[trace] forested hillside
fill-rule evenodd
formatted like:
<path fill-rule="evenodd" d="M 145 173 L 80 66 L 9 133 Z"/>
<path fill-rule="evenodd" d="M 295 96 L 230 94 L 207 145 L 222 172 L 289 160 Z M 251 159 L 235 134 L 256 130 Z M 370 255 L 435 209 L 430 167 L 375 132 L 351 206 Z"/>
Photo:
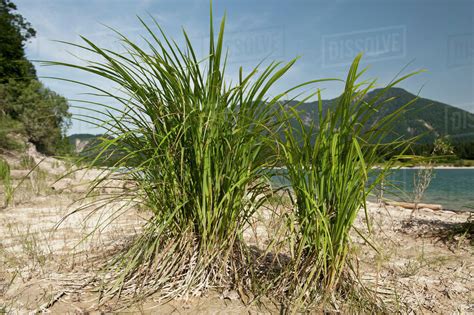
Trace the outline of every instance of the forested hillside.
<path fill-rule="evenodd" d="M 384 99 L 393 98 L 393 100 L 386 103 L 374 117 L 366 124 L 368 128 L 378 120 L 388 115 L 410 101 L 417 100 L 409 106 L 395 123 L 395 127 L 391 136 L 392 140 L 401 137 L 406 139 L 419 136 L 418 141 L 412 147 L 414 153 L 422 155 L 428 155 L 433 151 L 435 140 L 441 138 L 446 142 L 452 145 L 456 156 L 463 159 L 474 159 L 474 114 L 459 108 L 450 105 L 420 97 L 400 88 L 393 88 L 386 92 Z M 92 144 L 100 140 L 100 135 L 84 134 L 69 135 L 69 141 L 77 153 L 86 154 L 91 148 Z M 317 122 L 318 118 L 317 110 L 318 106 L 316 102 L 298 104 L 297 108 L 305 125 L 309 126 L 312 120 Z M 322 100 L 324 112 L 333 106 L 338 99 Z M 374 97 L 378 90 L 374 90 L 367 94 L 367 99 Z M 293 119 L 290 123 L 293 128 L 298 128 L 298 124 Z M 299 102 L 293 101 L 288 103 L 288 106 L 296 106 Z"/>
<path fill-rule="evenodd" d="M 9 0 L 0 0 L 0 150 L 21 150 L 27 142 L 33 143 L 39 152 L 50 155 L 65 153 L 70 146 L 64 133 L 70 124 L 69 106 L 66 99 L 48 88 L 38 80 L 34 66 L 25 56 L 25 46 L 31 38 L 35 36 L 36 32 L 30 23 L 25 20 L 17 11 L 16 5 Z"/>
<path fill-rule="evenodd" d="M 420 136 L 413 148 L 416 154 L 429 154 L 433 148 L 433 144 L 436 139 L 442 138 L 452 144 L 456 155 L 461 158 L 470 159 L 474 159 L 474 114 L 459 108 L 450 105 L 420 97 L 401 88 L 392 88 L 385 93 L 383 100 L 393 99 L 380 108 L 380 109 L 372 119 L 365 124 L 368 129 L 378 120 L 388 115 L 409 102 L 415 100 L 403 113 L 395 123 L 395 127 L 390 137 L 393 139 L 401 137 L 406 139 L 418 136 Z M 318 107 L 317 102 L 308 102 L 299 105 L 298 108 L 304 124 L 309 125 L 311 121 L 318 121 Z M 324 112 L 336 104 L 337 98 L 329 100 L 322 100 Z M 380 90 L 373 90 L 365 96 L 368 100 L 374 97 Z M 292 101 L 289 105 L 294 105 L 297 103 Z"/>

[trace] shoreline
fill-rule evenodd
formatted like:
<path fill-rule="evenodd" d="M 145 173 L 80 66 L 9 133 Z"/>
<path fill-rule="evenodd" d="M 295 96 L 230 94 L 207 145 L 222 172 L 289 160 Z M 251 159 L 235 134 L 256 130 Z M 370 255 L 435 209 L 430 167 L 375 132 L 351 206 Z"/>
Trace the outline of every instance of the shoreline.
<path fill-rule="evenodd" d="M 421 207 L 416 211 L 423 209 L 423 210 L 427 210 L 435 212 L 449 212 L 459 214 L 467 214 L 474 213 L 474 209 L 471 210 L 467 209 L 453 209 L 445 208 L 442 206 L 444 205 L 440 204 L 439 205 L 443 207 L 442 209 L 435 209 L 437 210 Z M 403 209 L 408 211 L 412 211 L 412 209 L 408 209 L 398 205 L 391 205 L 386 202 L 385 200 L 382 206 L 384 206 Z M 367 200 L 365 204 L 369 207 L 377 207 L 381 205 L 375 201 L 371 200 Z"/>

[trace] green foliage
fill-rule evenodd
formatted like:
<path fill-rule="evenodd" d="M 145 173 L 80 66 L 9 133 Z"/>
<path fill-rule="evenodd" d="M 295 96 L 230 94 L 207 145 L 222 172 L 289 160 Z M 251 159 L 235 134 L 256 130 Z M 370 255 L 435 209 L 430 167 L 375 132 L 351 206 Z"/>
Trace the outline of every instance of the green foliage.
<path fill-rule="evenodd" d="M 406 141 L 385 142 L 394 122 L 416 99 L 412 100 L 376 121 L 373 116 L 393 99 L 383 99 L 385 92 L 408 76 L 398 79 L 369 99 L 365 98 L 376 82 L 358 83 L 360 56 L 355 59 L 346 81 L 344 92 L 333 107 L 324 110 L 319 96 L 318 111 L 319 120 L 307 126 L 292 107 L 288 115 L 283 99 L 289 90 L 270 98 L 266 96 L 270 88 L 291 68 L 295 60 L 286 64 L 272 63 L 261 71 L 253 70 L 246 76 L 241 68 L 237 83 L 225 82 L 226 59 L 223 53 L 224 18 L 216 41 L 211 16 L 209 53 L 205 61 L 199 61 L 186 33 L 184 50 L 170 41 L 158 25 L 159 35 L 141 20 L 148 33 L 147 48 L 142 48 L 118 32 L 126 53 L 107 50 L 84 38 L 84 47 L 73 44 L 97 55 L 102 62 L 91 62 L 84 66 L 58 62 L 47 63 L 82 70 L 108 80 L 119 87 L 123 94 L 109 92 L 86 83 L 81 84 L 116 102 L 117 107 L 84 100 L 92 114 L 83 116 L 94 125 L 104 127 L 108 133 L 92 145 L 97 153 L 89 166 L 93 168 L 109 163 L 109 176 L 100 175 L 95 186 L 121 172 L 126 179 L 134 181 L 136 191 L 119 193 L 111 199 L 124 201 L 123 205 L 138 205 L 148 211 L 150 216 L 142 234 L 108 266 L 117 280 L 108 283 L 105 297 L 127 293 L 134 295 L 155 293 L 158 289 L 167 298 L 213 287 L 249 285 L 249 274 L 258 274 L 254 262 L 246 266 L 251 259 L 243 240 L 244 226 L 266 199 L 269 189 L 267 182 L 268 170 L 278 163 L 276 154 L 281 152 L 293 190 L 293 212 L 289 214 L 289 234 L 290 262 L 270 283 L 285 291 L 289 305 L 312 303 L 320 292 L 332 293 L 339 285 L 349 251 L 349 232 L 360 208 L 365 206 L 367 195 L 382 179 L 397 158 L 392 158 L 378 171 L 373 168 L 387 156 L 379 153 L 399 149 L 403 154 L 408 146 Z M 297 121 L 299 128 L 287 128 L 279 146 L 278 127 L 291 118 Z M 120 206 L 110 217 L 119 217 L 123 210 Z M 94 200 L 87 206 L 98 208 Z M 277 114 L 281 110 L 284 114 L 283 119 Z M 315 81 L 296 86 L 293 90 Z"/>
<path fill-rule="evenodd" d="M 474 141 L 460 141 L 456 139 L 452 139 L 447 143 L 449 143 L 453 152 L 450 157 L 448 162 L 457 162 L 456 158 L 462 159 L 466 159 L 470 160 L 474 159 Z M 412 149 L 413 154 L 424 156 L 430 156 L 435 149 L 434 143 L 428 143 L 424 144 L 413 144 Z"/>
<path fill-rule="evenodd" d="M 455 166 L 474 167 L 474 160 L 466 160 L 461 159 L 453 161 L 453 165 Z"/>
<path fill-rule="evenodd" d="M 2 116 L 0 113 L 0 149 L 13 150 L 17 150 L 19 151 L 25 148 L 24 143 L 20 139 L 16 139 L 14 135 L 20 135 L 24 134 L 24 129 L 22 123 L 11 118 L 7 116 Z"/>
<path fill-rule="evenodd" d="M 59 152 L 61 147 L 67 148 L 68 144 L 67 140 L 64 135 L 66 130 L 70 124 L 70 114 L 68 111 L 69 107 L 65 98 L 45 87 L 39 81 L 33 80 L 27 83 L 11 80 L 4 84 L 0 84 L 0 119 L 10 122 L 10 126 L 4 124 L 0 129 L 0 141 L 6 142 L 7 135 L 13 133 L 24 135 L 28 140 L 34 144 L 40 152 L 47 154 L 54 154 Z M 1 147 L 12 147 L 6 144 Z"/>
<path fill-rule="evenodd" d="M 109 130 L 105 136 L 91 144 L 96 153 L 88 167 L 111 165 L 109 178 L 119 170 L 126 179 L 135 181 L 136 191 L 120 193 L 112 198 L 148 210 L 151 215 L 141 235 L 108 266 L 117 279 L 106 286 L 105 298 L 123 293 L 146 294 L 158 291 L 167 298 L 213 287 L 249 285 L 249 274 L 257 274 L 250 254 L 242 240 L 244 226 L 266 199 L 269 189 L 267 182 L 268 171 L 279 162 L 276 153 L 281 152 L 294 193 L 294 211 L 289 215 L 291 260 L 288 267 L 272 279 L 271 285 L 284 289 L 290 304 L 304 304 L 315 300 L 315 294 L 322 291 L 331 292 L 338 286 L 348 253 L 350 231 L 359 209 L 364 206 L 367 195 L 377 185 L 394 162 L 395 158 L 384 164 L 384 169 L 375 172 L 372 168 L 386 157 L 379 152 L 388 152 L 392 149 L 406 150 L 406 141 L 382 142 L 390 131 L 389 127 L 414 100 L 374 123 L 369 130 L 366 123 L 392 99 L 382 100 L 384 93 L 407 76 L 397 80 L 368 101 L 365 97 L 375 83 L 357 83 L 360 56 L 356 58 L 348 75 L 344 92 L 333 108 L 323 111 L 321 99 L 318 106 L 319 122 L 306 126 L 294 108 L 285 114 L 287 102 L 281 100 L 288 92 L 317 81 L 307 82 L 269 99 L 268 90 L 290 69 L 295 60 L 286 64 L 272 63 L 261 71 L 253 70 L 246 76 L 241 68 L 237 84 L 225 82 L 226 59 L 223 54 L 224 18 L 216 41 L 211 16 L 209 53 L 205 61 L 199 61 L 185 32 L 186 47 L 182 49 L 167 38 L 157 23 L 160 35 L 141 20 L 149 36 L 146 51 L 119 33 L 123 46 L 127 49 L 125 54 L 102 49 L 84 37 L 85 46 L 73 45 L 94 53 L 104 62 L 91 62 L 85 66 L 56 62 L 47 63 L 82 70 L 104 78 L 119 86 L 124 94 L 111 93 L 86 83 L 81 84 L 106 97 L 111 98 L 119 107 L 84 100 L 85 105 L 92 104 L 91 115 L 83 116 L 94 125 Z M 285 123 L 294 118 L 300 128 L 286 128 L 285 140 L 277 145 L 282 118 Z M 122 207 L 108 216 L 117 217 L 124 211 Z M 108 179 L 102 173 L 95 186 Z M 94 201 L 86 207 L 101 208 Z M 366 187 L 373 172 L 375 179 Z M 285 117 L 278 117 L 281 109 Z"/>
<path fill-rule="evenodd" d="M 17 7 L 9 0 L 0 0 L 0 83 L 4 83 L 11 78 L 24 81 L 28 81 L 32 79 L 36 79 L 36 75 L 34 67 L 25 57 L 24 46 L 28 40 L 36 35 L 35 31 L 29 23 L 19 14 L 14 12 Z"/>
<path fill-rule="evenodd" d="M 403 111 L 397 118 L 397 128 L 387 135 L 388 140 L 394 140 L 400 137 L 407 139 L 414 137 L 418 137 L 413 148 L 417 154 L 430 155 L 434 147 L 434 141 L 440 137 L 449 141 L 454 148 L 456 155 L 465 158 L 474 158 L 474 114 L 462 109 L 439 102 L 419 97 L 401 88 L 394 87 L 384 92 L 383 98 L 379 99 L 378 102 L 390 101 L 367 121 L 367 126 L 370 126 L 387 115 L 391 114 L 406 103 L 416 99 L 413 105 Z M 304 126 L 308 128 L 312 121 L 318 122 L 317 102 L 303 102 L 298 105 L 298 111 L 304 122 Z M 323 113 L 337 105 L 339 98 L 321 101 Z M 368 92 L 363 98 L 368 99 L 376 97 L 381 89 L 376 89 Z M 293 127 L 300 128 L 295 120 L 291 120 Z M 294 105 L 300 102 L 293 101 L 289 105 Z M 400 152 L 394 152 L 395 155 Z"/>
<path fill-rule="evenodd" d="M 13 200 L 13 189 L 11 179 L 10 171 L 10 167 L 8 163 L 3 159 L 0 158 L 0 182 L 3 184 L 4 188 L 4 207 L 7 207 Z"/>
<path fill-rule="evenodd" d="M 456 156 L 457 156 L 462 159 L 467 159 L 474 160 L 474 141 L 468 142 L 455 142 L 453 141 L 454 152 Z"/>
<path fill-rule="evenodd" d="M 284 139 L 281 144 L 282 155 L 287 171 L 288 180 L 292 189 L 293 213 L 289 218 L 291 263 L 279 286 L 288 288 L 288 300 L 293 306 L 298 307 L 314 301 L 319 294 L 331 294 L 338 286 L 346 261 L 349 249 L 349 234 L 359 210 L 366 207 L 366 199 L 371 190 L 380 183 L 395 161 L 395 157 L 383 164 L 383 168 L 374 169 L 376 165 L 385 158 L 379 152 L 389 152 L 397 147 L 403 153 L 408 147 L 408 141 L 386 142 L 387 136 L 391 133 L 394 121 L 416 100 L 409 101 L 395 111 L 366 128 L 368 121 L 391 102 L 389 98 L 382 101 L 385 91 L 411 75 L 405 76 L 396 80 L 373 97 L 365 98 L 369 90 L 375 85 L 375 81 L 358 83 L 357 80 L 364 71 L 359 72 L 358 67 L 361 55 L 354 60 L 347 77 L 343 94 L 337 99 L 337 103 L 324 111 L 319 92 L 318 115 L 318 123 L 305 124 L 300 116 L 296 115 L 296 109 L 292 109 L 299 127 L 285 129 Z M 286 115 L 287 120 L 293 117 Z"/>
<path fill-rule="evenodd" d="M 36 33 L 29 23 L 19 14 L 15 13 L 16 7 L 10 0 L 0 0 L 0 143 L 0 148 L 11 150 L 24 148 L 24 138 L 36 145 L 38 151 L 47 154 L 65 153 L 70 149 L 65 137 L 65 131 L 70 123 L 70 116 L 66 99 L 47 88 L 37 80 L 34 66 L 25 58 L 24 46 Z"/>
<path fill-rule="evenodd" d="M 117 198 L 133 199 L 149 210 L 152 215 L 142 235 L 113 265 L 120 278 L 111 292 L 119 292 L 128 281 L 146 281 L 153 284 L 143 289 L 150 291 L 179 284 L 173 294 L 182 294 L 232 280 L 227 271 L 235 261 L 231 259 L 241 244 L 243 226 L 263 201 L 262 195 L 267 187 L 264 179 L 266 167 L 271 167 L 274 160 L 262 151 L 276 125 L 274 121 L 276 104 L 284 93 L 271 98 L 266 97 L 267 91 L 293 66 L 294 60 L 286 64 L 272 63 L 261 71 L 254 69 L 246 76 L 241 68 L 238 83 L 225 82 L 226 61 L 223 51 L 224 18 L 215 42 L 211 17 L 209 54 L 205 61 L 199 61 L 185 32 L 186 46 L 183 50 L 167 39 L 157 24 L 161 37 L 142 21 L 151 41 L 147 43 L 146 51 L 120 34 L 122 44 L 128 49 L 126 54 L 105 50 L 84 38 L 87 50 L 93 52 L 103 59 L 103 63 L 92 62 L 87 66 L 53 63 L 86 71 L 109 80 L 121 87 L 125 94 L 109 93 L 96 87 L 98 92 L 112 99 L 124 109 L 94 103 L 106 120 L 99 119 L 92 123 L 105 127 L 109 133 L 94 145 L 98 153 L 90 166 L 94 167 L 110 161 L 115 168 L 127 167 L 126 175 L 136 182 L 138 189 L 132 196 L 125 194 Z M 85 117 L 98 117 L 96 113 Z"/>

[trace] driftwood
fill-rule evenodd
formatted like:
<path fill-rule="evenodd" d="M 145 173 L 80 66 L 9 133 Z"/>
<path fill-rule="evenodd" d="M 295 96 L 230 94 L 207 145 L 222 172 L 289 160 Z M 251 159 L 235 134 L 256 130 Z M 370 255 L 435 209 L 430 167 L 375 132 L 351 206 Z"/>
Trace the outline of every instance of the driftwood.
<path fill-rule="evenodd" d="M 438 204 L 434 204 L 418 203 L 419 204 L 404 202 L 397 202 L 393 201 L 391 202 L 386 202 L 386 204 L 392 206 L 396 206 L 408 209 L 414 209 L 419 208 L 417 209 L 426 208 L 433 210 L 443 210 L 443 209 L 442 205 Z"/>

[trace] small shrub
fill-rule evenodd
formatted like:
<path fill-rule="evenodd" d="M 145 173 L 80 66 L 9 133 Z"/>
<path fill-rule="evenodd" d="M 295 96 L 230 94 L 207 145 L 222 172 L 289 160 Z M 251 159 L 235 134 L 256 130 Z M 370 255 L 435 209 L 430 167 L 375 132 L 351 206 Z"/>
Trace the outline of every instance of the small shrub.
<path fill-rule="evenodd" d="M 21 138 L 23 137 L 24 131 L 23 127 L 21 123 L 12 119 L 7 116 L 4 116 L 0 111 L 0 150 L 4 149 L 10 151 L 21 151 L 25 149 L 25 143 Z M 0 84 L 0 99 L 2 96 L 1 90 L 2 88 Z"/>

